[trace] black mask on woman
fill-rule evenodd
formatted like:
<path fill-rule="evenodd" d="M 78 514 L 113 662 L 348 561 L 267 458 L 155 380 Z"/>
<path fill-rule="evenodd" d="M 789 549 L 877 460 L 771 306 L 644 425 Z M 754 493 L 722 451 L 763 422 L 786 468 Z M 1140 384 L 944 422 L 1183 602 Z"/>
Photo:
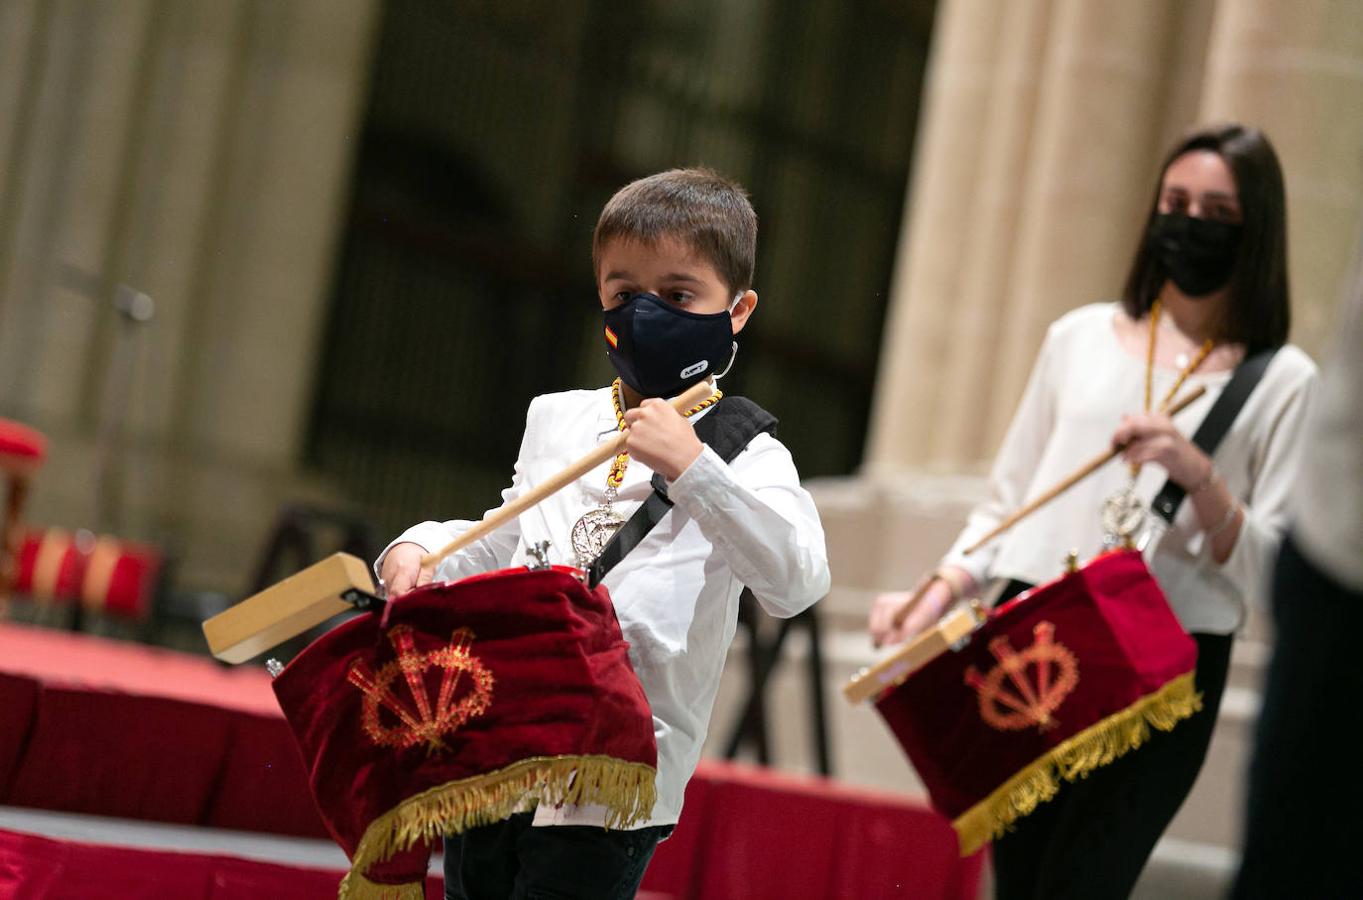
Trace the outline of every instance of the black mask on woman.
<path fill-rule="evenodd" d="M 709 375 L 724 375 L 736 354 L 730 311 L 702 315 L 677 308 L 651 293 L 636 293 L 620 306 L 603 311 L 608 357 L 623 381 L 644 397 L 672 397 Z"/>
<path fill-rule="evenodd" d="M 1191 297 L 1205 296 L 1223 287 L 1229 280 L 1235 265 L 1243 229 L 1241 225 L 1191 217 L 1181 213 L 1158 214 L 1150 226 L 1147 237 L 1148 245 L 1166 274 L 1183 293 Z"/>

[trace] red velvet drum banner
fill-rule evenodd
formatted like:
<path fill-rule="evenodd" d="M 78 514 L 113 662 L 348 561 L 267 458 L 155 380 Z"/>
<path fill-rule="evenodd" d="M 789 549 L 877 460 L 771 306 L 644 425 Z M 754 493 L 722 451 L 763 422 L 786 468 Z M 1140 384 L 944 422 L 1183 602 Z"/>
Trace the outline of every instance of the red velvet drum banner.
<path fill-rule="evenodd" d="M 388 603 L 384 616 L 359 615 L 316 640 L 273 681 L 274 689 L 304 758 L 314 798 L 333 837 L 352 859 L 352 871 L 341 885 L 341 897 L 420 897 L 432 840 L 502 819 L 534 802 L 596 804 L 606 807 L 608 827 L 625 827 L 647 818 L 653 806 L 656 751 L 650 708 L 633 668 L 606 588 L 587 589 L 572 568 L 511 569 L 417 589 Z"/>
<path fill-rule="evenodd" d="M 941 654 L 877 700 L 877 707 L 925 783 L 934 807 L 954 821 L 962 854 L 969 854 L 1056 794 L 1061 779 L 1074 780 L 1140 746 L 1152 726 L 1167 731 L 1201 707 L 1192 679 L 1197 657 L 1196 643 L 1182 628 L 1138 552 L 1115 552 L 996 609 L 963 649 Z"/>

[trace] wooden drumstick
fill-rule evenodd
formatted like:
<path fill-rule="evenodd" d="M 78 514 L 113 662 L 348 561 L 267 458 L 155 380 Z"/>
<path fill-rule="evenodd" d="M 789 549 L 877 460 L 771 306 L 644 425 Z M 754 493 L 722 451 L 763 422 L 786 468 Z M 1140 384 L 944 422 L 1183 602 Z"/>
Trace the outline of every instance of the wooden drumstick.
<path fill-rule="evenodd" d="M 895 612 L 891 621 L 891 628 L 896 629 L 901 627 L 909 615 L 925 595 L 927 591 L 937 579 L 935 576 L 928 576 L 918 585 L 911 595 Z M 879 642 L 875 646 L 880 647 Z"/>
<path fill-rule="evenodd" d="M 617 455 L 624 450 L 629 432 L 625 429 L 530 491 L 491 513 L 487 517 L 441 549 L 422 557 L 421 566 L 437 565 L 444 558 L 494 531 L 545 499 Z M 671 405 L 681 413 L 708 399 L 714 391 L 713 384 L 703 380 L 670 401 Z"/>
<path fill-rule="evenodd" d="M 381 603 L 374 595 L 375 588 L 368 564 L 353 555 L 337 553 L 250 597 L 202 623 L 204 633 L 213 656 L 231 663 L 242 663 L 340 613 Z M 620 452 L 624 448 L 627 432 L 622 432 L 564 470 L 491 515 L 448 546 L 423 558 L 423 564 L 430 564 L 490 532 Z M 702 381 L 670 402 L 682 412 L 707 399 L 714 390 L 710 382 Z"/>
<path fill-rule="evenodd" d="M 1061 494 L 1117 456 L 1126 448 L 1122 445 L 1113 447 L 1098 454 L 1061 481 L 1029 503 L 1016 511 L 988 533 L 963 551 L 966 556 L 971 554 Z M 1197 386 L 1181 399 L 1166 410 L 1166 414 L 1172 416 L 1199 398 L 1205 391 L 1204 386 Z"/>

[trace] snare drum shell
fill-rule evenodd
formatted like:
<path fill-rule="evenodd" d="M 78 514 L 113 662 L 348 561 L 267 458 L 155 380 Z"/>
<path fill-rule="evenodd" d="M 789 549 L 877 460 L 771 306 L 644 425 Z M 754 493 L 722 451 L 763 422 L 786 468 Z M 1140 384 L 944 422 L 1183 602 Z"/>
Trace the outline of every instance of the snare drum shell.
<path fill-rule="evenodd" d="M 1138 552 L 1105 554 L 1080 570 L 1034 590 L 995 610 L 965 648 L 942 654 L 877 700 L 877 707 L 924 782 L 935 808 L 954 820 L 992 796 L 1006 781 L 1089 729 L 1122 715 L 1196 668 L 1197 646 L 1180 624 Z M 986 677 L 1012 653 L 1022 662 L 1016 680 L 1005 675 L 991 688 Z M 1013 704 L 1028 706 L 1028 691 L 1047 709 L 1054 703 L 1047 722 L 1026 719 Z M 1048 627 L 1057 650 L 1037 650 Z M 1073 685 L 1064 683 L 1072 668 Z"/>
<path fill-rule="evenodd" d="M 649 704 L 635 674 L 606 588 L 587 589 L 572 570 L 558 567 L 544 570 L 511 569 L 420 588 L 391 601 L 385 628 L 376 614 L 359 615 L 317 639 L 272 682 L 307 767 L 313 795 L 334 838 L 351 857 L 370 823 L 405 800 L 441 787 L 527 766 L 527 761 L 570 757 L 604 759 L 635 767 L 648 766 L 649 796 L 657 754 Z M 364 693 L 349 676 L 357 662 L 370 677 L 399 656 L 394 629 L 408 629 L 410 658 L 448 648 L 458 629 L 469 629 L 468 653 L 489 676 L 487 707 L 440 736 L 438 748 L 420 742 L 407 746 L 380 743 L 365 728 Z M 389 693 L 410 712 L 419 708 L 415 690 L 424 690 L 428 708 L 438 703 L 444 670 L 426 662 L 417 676 L 416 688 L 401 673 L 388 682 Z M 404 724 L 389 712 L 379 712 L 384 738 L 401 734 Z M 456 701 L 473 688 L 471 663 L 452 696 Z"/>

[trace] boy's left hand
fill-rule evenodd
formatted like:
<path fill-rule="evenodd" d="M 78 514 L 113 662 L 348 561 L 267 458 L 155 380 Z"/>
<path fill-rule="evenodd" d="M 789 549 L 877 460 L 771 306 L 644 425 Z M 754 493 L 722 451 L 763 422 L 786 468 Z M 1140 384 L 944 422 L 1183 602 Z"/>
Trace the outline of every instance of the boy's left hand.
<path fill-rule="evenodd" d="M 664 400 L 655 398 L 643 399 L 638 407 L 625 411 L 625 422 L 629 429 L 626 445 L 629 455 L 671 481 L 681 475 L 702 453 L 703 445 L 686 419 Z"/>

